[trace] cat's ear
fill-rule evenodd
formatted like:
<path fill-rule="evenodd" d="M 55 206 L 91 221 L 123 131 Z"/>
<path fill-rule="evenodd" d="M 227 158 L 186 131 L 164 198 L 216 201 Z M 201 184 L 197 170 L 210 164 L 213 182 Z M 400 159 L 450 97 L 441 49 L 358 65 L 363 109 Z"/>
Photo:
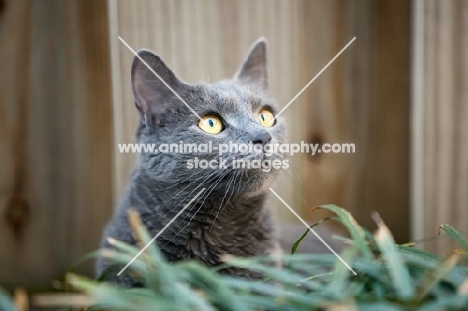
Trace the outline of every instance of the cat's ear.
<path fill-rule="evenodd" d="M 157 119 L 157 115 L 162 113 L 167 110 L 169 104 L 170 105 L 171 99 L 176 98 L 174 94 L 167 86 L 171 87 L 176 93 L 182 90 L 185 84 L 179 80 L 176 76 L 166 65 L 161 58 L 150 51 L 146 50 L 141 50 L 137 53 L 139 57 L 135 56 L 133 60 L 131 71 L 131 84 L 136 106 L 140 113 L 143 120 L 147 125 Z M 156 74 L 160 77 L 159 79 Z"/>
<path fill-rule="evenodd" d="M 260 38 L 252 45 L 248 53 L 247 57 L 243 63 L 241 67 L 235 76 L 235 80 L 243 84 L 252 85 L 266 91 L 268 87 L 267 73 L 266 56 L 266 38 Z"/>

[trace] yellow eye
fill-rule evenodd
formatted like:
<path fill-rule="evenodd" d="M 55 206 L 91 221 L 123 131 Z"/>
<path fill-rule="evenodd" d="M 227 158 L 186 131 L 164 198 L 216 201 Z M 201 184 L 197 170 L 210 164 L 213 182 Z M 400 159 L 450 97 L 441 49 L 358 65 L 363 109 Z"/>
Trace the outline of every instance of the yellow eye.
<path fill-rule="evenodd" d="M 209 115 L 204 115 L 199 122 L 198 125 L 202 130 L 210 134 L 216 134 L 221 132 L 223 128 L 221 120 L 217 116 L 208 114 Z"/>
<path fill-rule="evenodd" d="M 258 114 L 258 118 L 260 122 L 260 124 L 264 126 L 265 127 L 270 127 L 274 125 L 275 121 L 275 119 L 273 113 L 267 109 L 261 109 Z"/>

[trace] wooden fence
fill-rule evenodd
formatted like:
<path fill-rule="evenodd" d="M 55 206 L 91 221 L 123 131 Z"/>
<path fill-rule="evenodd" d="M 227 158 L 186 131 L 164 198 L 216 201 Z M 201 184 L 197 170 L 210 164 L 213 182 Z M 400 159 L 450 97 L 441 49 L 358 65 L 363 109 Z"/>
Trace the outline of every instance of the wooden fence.
<path fill-rule="evenodd" d="M 5 286 L 24 285 L 32 289 L 50 287 L 52 278 L 60 278 L 78 257 L 97 248 L 101 231 L 112 210 L 111 178 L 112 156 L 111 148 L 112 122 L 107 10 L 105 1 L 85 1 L 37 0 L 31 1 L 2 1 L 3 5 L 0 15 L 0 37 L 3 43 L 0 52 L 0 236 L 0 283 Z M 84 265 L 80 271 L 90 271 L 90 265 Z"/>
<path fill-rule="evenodd" d="M 120 36 L 135 50 L 145 47 L 156 51 L 182 79 L 191 82 L 203 80 L 215 81 L 233 76 L 251 43 L 261 36 L 268 38 L 268 62 L 271 92 L 282 106 L 292 98 L 356 35 L 357 40 L 285 111 L 291 142 L 326 143 L 355 143 L 356 154 L 324 154 L 314 157 L 303 155 L 292 159 L 293 167 L 279 183 L 279 194 L 296 209 L 304 211 L 304 216 L 312 221 L 324 217 L 323 213 L 306 213 L 307 208 L 326 203 L 334 203 L 348 208 L 363 225 L 373 226 L 370 216 L 371 211 L 378 211 L 394 231 L 398 240 L 407 240 L 409 233 L 409 111 L 410 42 L 409 3 L 405 1 L 359 1 L 355 3 L 339 1 L 164 1 L 144 0 L 138 1 L 112 0 L 110 4 L 110 33 L 114 90 L 113 102 L 115 144 L 132 141 L 137 119 L 132 99 L 129 70 L 133 53 L 116 38 Z M 134 160 L 131 155 L 117 154 L 115 158 L 115 194 L 121 193 Z M 271 199 L 279 218 L 285 221 L 293 221 L 294 217 L 277 199 Z"/>
<path fill-rule="evenodd" d="M 133 49 L 148 48 L 159 54 L 182 79 L 189 82 L 206 81 L 213 82 L 233 75 L 252 42 L 262 35 L 268 39 L 268 64 L 271 92 L 283 106 L 355 36 L 356 41 L 284 112 L 292 142 L 325 143 L 355 143 L 356 154 L 323 154 L 313 157 L 303 155 L 292 158 L 293 167 L 277 184 L 278 193 L 310 222 L 319 219 L 325 214 L 308 212 L 308 208 L 325 203 L 333 203 L 349 209 L 361 224 L 373 229 L 370 213 L 377 210 L 401 242 L 414 238 L 435 234 L 439 223 L 448 222 L 465 231 L 468 226 L 468 105 L 466 84 L 468 79 L 468 42 L 467 33 L 468 3 L 460 0 L 443 1 L 369 0 L 216 1 L 122 0 L 95 1 L 91 0 L 17 0 L 0 2 L 1 68 L 0 91 L 0 284 L 8 286 L 23 285 L 30 289 L 48 287 L 52 278 L 60 278 L 76 257 L 97 248 L 102 229 L 122 191 L 134 162 L 133 156 L 118 153 L 117 142 L 133 142 L 137 116 L 131 96 L 129 69 L 133 55 L 116 37 L 121 36 Z M 270 202 L 282 222 L 293 222 L 295 217 L 274 198 Z M 88 264 L 82 271 L 91 271 Z"/>
<path fill-rule="evenodd" d="M 419 1 L 415 1 L 414 31 L 413 35 L 416 39 L 413 43 L 413 69 L 412 84 L 413 88 L 412 107 L 412 138 L 411 142 L 412 170 L 412 235 L 417 238 L 435 235 L 439 224 L 449 223 L 468 235 L 468 31 L 468 1 Z M 450 251 L 450 245 L 443 240 L 425 244 L 430 248 L 446 252 Z"/>

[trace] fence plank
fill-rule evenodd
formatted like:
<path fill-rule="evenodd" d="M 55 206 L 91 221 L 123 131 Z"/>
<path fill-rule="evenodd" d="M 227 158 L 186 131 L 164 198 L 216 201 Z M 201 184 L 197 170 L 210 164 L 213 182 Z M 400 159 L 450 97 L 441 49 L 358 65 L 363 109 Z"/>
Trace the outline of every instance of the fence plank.
<path fill-rule="evenodd" d="M 423 180 L 422 185 L 414 185 L 420 187 L 422 195 L 415 200 L 413 225 L 415 226 L 415 238 L 435 235 L 440 224 L 449 223 L 468 235 L 468 194 L 468 141 L 465 137 L 468 133 L 468 94 L 466 86 L 468 82 L 468 36 L 465 30 L 468 25 L 468 2 L 451 0 L 442 2 L 429 0 L 422 3 L 414 14 L 422 14 L 423 28 L 418 34 L 423 44 L 419 57 L 423 57 L 423 75 L 416 76 L 413 81 L 414 85 L 423 85 L 418 90 L 423 114 L 422 125 L 412 131 L 422 130 L 421 134 L 423 141 L 421 145 L 423 152 L 417 160 L 422 161 L 425 169 L 413 171 L 415 180 Z M 442 252 L 451 250 L 452 245 L 443 240 L 425 244 L 428 248 Z"/>
<path fill-rule="evenodd" d="M 27 1 L 7 1 L 1 16 L 0 35 L 2 42 L 8 42 L 6 49 L 2 47 L 0 57 L 2 72 L 0 83 L 0 177 L 0 282 L 5 286 L 24 285 L 30 289 L 48 287 L 52 278 L 61 278 L 77 257 L 97 248 L 103 226 L 108 219 L 111 208 L 111 156 L 110 149 L 112 120 L 110 98 L 107 16 L 107 7 L 105 1 L 38 0 L 33 2 Z M 91 273 L 90 264 L 78 270 Z"/>

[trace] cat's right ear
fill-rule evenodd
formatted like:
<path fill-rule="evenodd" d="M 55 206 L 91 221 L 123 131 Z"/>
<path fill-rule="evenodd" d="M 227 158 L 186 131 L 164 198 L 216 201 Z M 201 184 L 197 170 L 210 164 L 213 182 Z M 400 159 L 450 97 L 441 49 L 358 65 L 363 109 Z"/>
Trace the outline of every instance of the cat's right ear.
<path fill-rule="evenodd" d="M 247 85 L 251 85 L 261 90 L 266 91 L 268 87 L 267 71 L 266 58 L 266 39 L 262 37 L 255 42 L 251 47 L 246 58 L 238 71 L 235 76 L 235 80 L 243 84 Z"/>
<path fill-rule="evenodd" d="M 148 50 L 140 50 L 134 58 L 132 63 L 131 74 L 131 84 L 136 106 L 140 113 L 144 124 L 152 126 L 154 122 L 158 122 L 158 116 L 168 109 L 167 105 L 170 105 L 171 99 L 176 98 L 174 94 L 168 87 L 172 88 L 175 93 L 179 92 L 182 88 L 184 84 L 176 76 L 157 55 Z"/>

